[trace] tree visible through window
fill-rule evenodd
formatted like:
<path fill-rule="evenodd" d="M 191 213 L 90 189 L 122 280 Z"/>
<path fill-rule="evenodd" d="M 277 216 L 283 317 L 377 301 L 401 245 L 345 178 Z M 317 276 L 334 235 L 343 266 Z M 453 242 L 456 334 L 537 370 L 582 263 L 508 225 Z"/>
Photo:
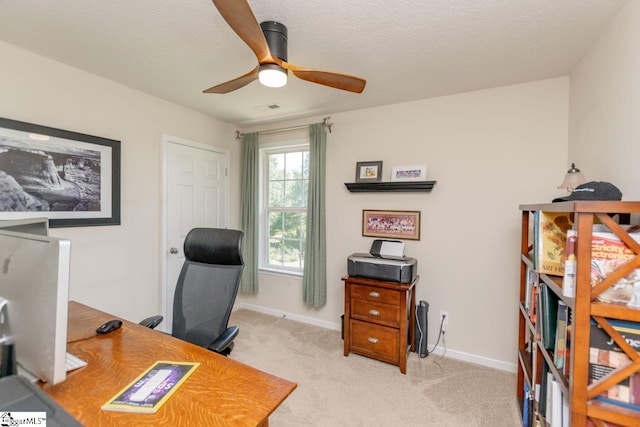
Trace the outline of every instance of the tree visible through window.
<path fill-rule="evenodd" d="M 267 182 L 265 195 L 266 217 L 268 221 L 267 234 L 268 247 L 266 259 L 263 263 L 265 267 L 302 273 L 304 265 L 304 257 L 307 205 L 307 200 L 309 165 L 309 152 L 307 148 L 302 149 L 299 147 L 294 150 L 273 150 L 267 151 L 265 160 Z"/>

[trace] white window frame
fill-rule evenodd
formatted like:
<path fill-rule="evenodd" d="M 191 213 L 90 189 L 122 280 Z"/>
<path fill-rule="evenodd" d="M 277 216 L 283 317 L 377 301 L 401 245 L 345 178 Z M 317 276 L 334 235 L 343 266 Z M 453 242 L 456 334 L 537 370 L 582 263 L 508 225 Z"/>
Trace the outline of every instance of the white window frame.
<path fill-rule="evenodd" d="M 270 135 L 266 138 L 261 137 L 259 153 L 260 185 L 260 189 L 259 202 L 260 206 L 259 225 L 259 263 L 258 267 L 260 271 L 264 271 L 289 275 L 299 276 L 303 276 L 303 269 L 272 265 L 268 264 L 269 244 L 269 222 L 267 201 L 269 186 L 267 166 L 267 159 L 270 154 L 291 152 L 308 151 L 310 147 L 308 132 L 306 128 L 303 133 L 298 132 L 287 135 L 276 134 Z"/>

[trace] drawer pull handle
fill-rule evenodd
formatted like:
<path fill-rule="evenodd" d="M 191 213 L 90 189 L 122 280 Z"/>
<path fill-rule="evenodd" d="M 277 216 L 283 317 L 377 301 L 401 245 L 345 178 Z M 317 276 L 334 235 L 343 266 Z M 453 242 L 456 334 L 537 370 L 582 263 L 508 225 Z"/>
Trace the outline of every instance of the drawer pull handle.
<path fill-rule="evenodd" d="M 380 293 L 375 291 L 373 291 L 369 293 L 369 296 L 373 298 L 380 298 Z"/>
<path fill-rule="evenodd" d="M 377 310 L 371 309 L 370 311 L 369 309 L 369 314 L 373 316 L 379 316 L 380 314 L 381 313 Z"/>
<path fill-rule="evenodd" d="M 373 344 L 377 344 L 378 343 L 378 339 L 376 338 L 370 337 L 369 336 L 368 341 Z"/>

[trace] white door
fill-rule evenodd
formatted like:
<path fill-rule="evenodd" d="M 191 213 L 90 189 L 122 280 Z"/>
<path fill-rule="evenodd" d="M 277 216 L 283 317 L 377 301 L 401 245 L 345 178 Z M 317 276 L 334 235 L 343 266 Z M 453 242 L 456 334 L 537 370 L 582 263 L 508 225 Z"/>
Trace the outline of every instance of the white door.
<path fill-rule="evenodd" d="M 229 157 L 228 151 L 179 138 L 166 136 L 164 140 L 165 144 L 165 193 L 163 210 L 165 219 L 164 247 L 164 256 L 163 299 L 162 303 L 164 319 L 161 330 L 171 333 L 173 298 L 177 279 L 184 260 L 183 247 L 185 236 L 193 227 L 212 227 L 227 228 L 228 190 L 227 170 Z"/>

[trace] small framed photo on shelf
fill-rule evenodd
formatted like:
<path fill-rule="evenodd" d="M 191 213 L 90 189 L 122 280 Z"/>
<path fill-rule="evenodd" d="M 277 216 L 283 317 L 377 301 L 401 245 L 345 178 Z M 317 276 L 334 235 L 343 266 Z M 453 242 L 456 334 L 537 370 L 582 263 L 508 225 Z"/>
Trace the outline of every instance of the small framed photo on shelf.
<path fill-rule="evenodd" d="M 379 210 L 363 210 L 362 229 L 362 235 L 366 237 L 377 237 L 397 239 L 420 240 L 420 229 L 421 211 Z"/>
<path fill-rule="evenodd" d="M 426 181 L 427 165 L 408 165 L 406 166 L 393 166 L 391 176 L 391 181 Z"/>
<path fill-rule="evenodd" d="M 382 173 L 382 161 L 369 161 L 365 162 L 357 162 L 356 171 L 355 182 L 376 182 L 381 181 Z"/>

